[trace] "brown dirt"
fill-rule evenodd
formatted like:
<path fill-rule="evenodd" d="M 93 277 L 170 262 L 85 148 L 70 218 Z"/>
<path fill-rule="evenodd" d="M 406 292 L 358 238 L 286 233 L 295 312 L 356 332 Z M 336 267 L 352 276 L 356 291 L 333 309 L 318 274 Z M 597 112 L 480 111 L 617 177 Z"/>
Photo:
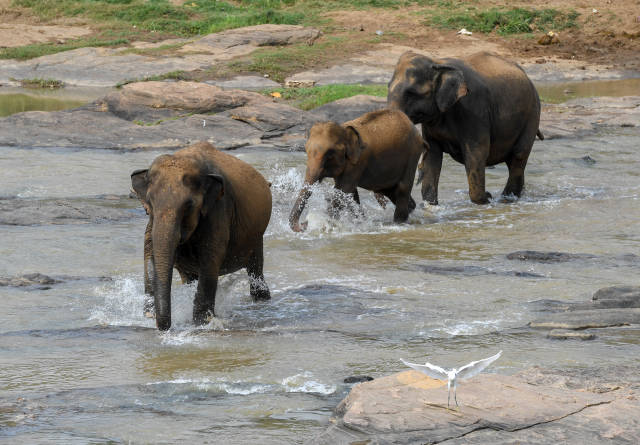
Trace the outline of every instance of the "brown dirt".
<path fill-rule="evenodd" d="M 534 31 L 534 38 L 524 38 L 515 36 L 503 37 L 495 33 L 486 34 L 476 33 L 466 39 L 456 34 L 456 30 L 439 29 L 426 26 L 424 16 L 417 13 L 423 8 L 415 6 L 399 10 L 378 10 L 374 13 L 358 11 L 335 11 L 326 15 L 334 21 L 336 33 L 359 30 L 364 34 L 374 37 L 377 30 L 384 31 L 383 38 L 385 42 L 414 47 L 441 56 L 446 55 L 457 56 L 483 50 L 496 52 L 520 61 L 529 62 L 548 58 L 578 60 L 594 64 L 613 65 L 618 69 L 640 70 L 640 0 L 548 0 L 533 7 L 542 8 L 553 8 L 565 12 L 574 10 L 579 13 L 577 28 L 558 31 L 560 43 L 544 46 L 536 42 L 544 33 Z M 510 8 L 517 7 L 532 8 L 531 1 L 512 1 L 476 0 L 473 5 L 479 9 L 494 7 Z"/>

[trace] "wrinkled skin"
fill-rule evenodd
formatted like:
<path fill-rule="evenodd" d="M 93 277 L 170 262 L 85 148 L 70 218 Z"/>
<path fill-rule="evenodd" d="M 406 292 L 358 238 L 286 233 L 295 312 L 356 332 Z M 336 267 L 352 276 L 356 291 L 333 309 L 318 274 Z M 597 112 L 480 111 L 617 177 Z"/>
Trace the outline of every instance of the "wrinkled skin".
<path fill-rule="evenodd" d="M 267 300 L 271 297 L 263 275 L 263 234 L 270 220 L 272 201 L 269 185 L 257 171 L 243 161 L 219 151 L 208 143 L 200 142 L 169 155 L 162 155 L 156 158 L 149 169 L 134 171 L 131 176 L 133 189 L 143 204 L 149 216 L 144 239 L 144 264 L 145 292 L 153 296 L 153 307 L 146 307 L 147 312 L 155 310 L 157 328 L 163 331 L 171 327 L 171 283 L 174 266 L 184 282 L 199 281 L 194 301 L 193 319 L 196 324 L 204 324 L 214 313 L 218 276 L 245 268 L 250 278 L 250 292 L 254 300 Z"/>
<path fill-rule="evenodd" d="M 394 222 L 405 222 L 416 204 L 410 195 L 418 161 L 425 148 L 422 138 L 416 128 L 401 111 L 382 110 L 369 113 L 341 125 L 331 122 L 316 124 L 311 129 L 305 147 L 307 155 L 307 165 L 304 184 L 293 207 L 289 219 L 290 227 L 295 231 L 302 231 L 306 227 L 298 222 L 311 192 L 310 187 L 315 183 L 329 177 L 335 179 L 335 188 L 353 196 L 354 201 L 359 204 L 358 187 L 373 191 L 382 206 L 386 195 L 395 205 Z M 335 196 L 330 207 L 331 214 L 336 215 L 340 204 Z"/>
<path fill-rule="evenodd" d="M 424 139 L 430 147 L 419 167 L 423 199 L 431 204 L 438 204 L 437 192 L 443 153 L 449 153 L 454 160 L 465 165 L 471 201 L 477 204 L 487 204 L 491 196 L 485 189 L 485 167 L 505 162 L 509 170 L 509 177 L 502 196 L 520 196 L 524 185 L 524 170 L 536 136 L 543 138 L 538 129 L 540 117 L 540 102 L 536 89 L 524 72 L 519 66 L 500 57 L 487 53 L 479 53 L 464 59 L 433 59 L 409 52 L 401 55 L 389 85 L 387 103 L 389 108 L 403 110 L 415 124 L 421 123 Z"/>

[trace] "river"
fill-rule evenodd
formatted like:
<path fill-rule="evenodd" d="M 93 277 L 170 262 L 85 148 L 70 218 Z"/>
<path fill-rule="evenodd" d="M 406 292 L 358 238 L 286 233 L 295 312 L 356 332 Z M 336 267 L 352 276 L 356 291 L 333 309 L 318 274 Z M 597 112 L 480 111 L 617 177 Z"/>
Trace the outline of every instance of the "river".
<path fill-rule="evenodd" d="M 398 359 L 454 366 L 505 351 L 488 371 L 511 375 L 532 365 L 563 370 L 620 365 L 640 366 L 640 331 L 633 327 L 611 328 L 591 341 L 557 341 L 525 326 L 539 315 L 535 300 L 585 301 L 598 289 L 610 285 L 636 285 L 640 264 L 640 190 L 637 128 L 620 128 L 584 138 L 536 141 L 527 169 L 525 194 L 516 202 L 475 206 L 468 199 L 464 167 L 446 157 L 440 183 L 440 206 L 419 206 L 405 225 L 393 224 L 393 205 L 382 211 L 369 191 L 360 193 L 365 216 L 334 221 L 327 218 L 325 199 L 331 180 L 317 187 L 308 207 L 309 231 L 299 235 L 288 230 L 287 217 L 304 173 L 305 154 L 245 148 L 231 153 L 257 167 L 272 184 L 273 215 L 265 237 L 265 275 L 273 296 L 269 303 L 252 304 L 244 270 L 224 277 L 219 283 L 215 318 L 206 328 L 193 327 L 190 318 L 194 285 L 179 285 L 176 273 L 173 298 L 174 327 L 162 334 L 143 316 L 142 241 L 146 217 L 138 201 L 128 198 L 131 170 L 146 167 L 160 152 L 0 148 L 0 206 L 19 200 L 32 208 L 34 215 L 62 206 L 120 211 L 118 218 L 58 218 L 53 214 L 37 224 L 3 224 L 0 248 L 0 276 L 12 277 L 37 271 L 62 281 L 54 285 L 0 288 L 3 306 L 0 316 L 0 440 L 9 443 L 301 443 L 326 429 L 334 407 L 351 389 L 343 378 L 356 375 L 378 377 L 406 369 Z M 554 264 L 508 260 L 506 254 L 518 250 L 556 251 L 588 255 Z M 505 165 L 487 170 L 487 189 L 497 197 L 508 177 Z M 412 194 L 419 203 L 419 187 Z"/>

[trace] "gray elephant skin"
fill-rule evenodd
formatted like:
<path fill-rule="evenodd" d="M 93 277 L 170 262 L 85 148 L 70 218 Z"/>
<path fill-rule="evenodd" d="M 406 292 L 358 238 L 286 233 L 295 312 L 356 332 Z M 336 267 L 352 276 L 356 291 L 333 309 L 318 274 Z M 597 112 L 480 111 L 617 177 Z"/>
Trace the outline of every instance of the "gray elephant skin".
<path fill-rule="evenodd" d="M 365 114 L 353 120 L 340 125 L 334 122 L 327 122 L 316 124 L 311 128 L 305 147 L 307 155 L 307 163 L 304 184 L 292 209 L 289 219 L 290 227 L 295 231 L 303 231 L 306 225 L 298 223 L 311 192 L 311 185 L 328 177 L 334 178 L 336 189 L 351 195 L 356 203 L 360 204 L 357 186 L 375 192 L 380 205 L 384 205 L 385 196 L 395 204 L 394 222 L 404 222 L 416 205 L 411 196 L 411 192 L 419 158 L 426 148 L 419 132 L 403 112 L 391 110 L 380 110 Z M 333 216 L 340 205 L 334 194 L 330 209 Z"/>
<path fill-rule="evenodd" d="M 525 73 L 518 65 L 498 56 L 488 53 L 479 53 L 463 59 L 435 59 L 409 52 L 400 57 L 389 85 L 387 101 L 389 108 L 403 110 L 415 124 L 422 124 L 423 136 L 429 148 L 419 167 L 423 199 L 431 204 L 438 204 L 438 185 L 442 164 L 443 153 L 448 153 L 454 160 L 465 165 L 471 201 L 477 204 L 487 204 L 491 196 L 485 189 L 485 167 L 504 162 L 508 165 L 509 178 L 501 195 L 520 197 L 524 184 L 524 172 L 536 135 L 543 140 L 538 128 L 540 119 L 540 102 L 536 89 Z"/>
<path fill-rule="evenodd" d="M 144 238 L 144 269 L 145 292 L 152 296 L 158 330 L 168 330 L 171 325 L 171 288 L 173 268 L 177 269 L 184 283 L 198 280 L 193 310 L 193 322 L 203 324 L 214 314 L 218 276 L 245 268 L 250 278 L 250 293 L 254 300 L 268 300 L 270 295 L 263 273 L 263 235 L 271 217 L 272 199 L 269 185 L 259 172 L 245 162 L 217 150 L 207 142 L 200 142 L 169 155 L 161 155 L 155 159 L 149 169 L 134 171 L 131 175 L 133 189 L 143 204 L 149 216 Z"/>

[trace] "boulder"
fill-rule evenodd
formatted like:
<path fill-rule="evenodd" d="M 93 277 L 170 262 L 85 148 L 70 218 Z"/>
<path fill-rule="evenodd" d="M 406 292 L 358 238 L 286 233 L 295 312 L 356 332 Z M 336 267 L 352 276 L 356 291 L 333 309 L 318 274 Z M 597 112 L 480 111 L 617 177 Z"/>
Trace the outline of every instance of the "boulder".
<path fill-rule="evenodd" d="M 587 415 L 581 422 L 598 415 L 607 417 L 616 426 L 615 412 L 610 410 L 597 410 L 598 406 L 606 406 L 617 400 L 613 393 L 599 394 L 548 386 L 534 386 L 521 377 L 484 374 L 459 383 L 458 392 L 459 407 L 447 407 L 447 382 L 432 379 L 414 371 L 407 371 L 355 385 L 349 394 L 337 407 L 335 425 L 311 441 L 312 444 L 342 444 L 358 442 L 376 444 L 438 443 L 444 441 L 464 440 L 473 432 L 491 431 L 505 443 L 521 430 L 552 424 L 581 413 Z M 625 413 L 624 432 L 638 437 L 638 431 L 633 429 L 637 421 L 633 421 Z M 631 417 L 639 412 L 636 400 L 629 407 Z M 547 438 L 536 436 L 540 443 L 554 443 L 551 436 Z"/>
<path fill-rule="evenodd" d="M 366 95 L 358 95 L 338 100 L 326 104 L 316 108 L 310 112 L 318 121 L 333 121 L 341 124 L 354 119 L 368 112 L 375 111 L 386 107 L 386 98 Z"/>
<path fill-rule="evenodd" d="M 313 114 L 285 104 L 271 102 L 267 100 L 266 102 L 239 107 L 222 114 L 235 120 L 243 122 L 263 132 L 263 138 L 267 139 L 271 137 L 280 136 L 286 132 L 291 133 L 303 133 L 315 123 L 319 119 Z"/>

